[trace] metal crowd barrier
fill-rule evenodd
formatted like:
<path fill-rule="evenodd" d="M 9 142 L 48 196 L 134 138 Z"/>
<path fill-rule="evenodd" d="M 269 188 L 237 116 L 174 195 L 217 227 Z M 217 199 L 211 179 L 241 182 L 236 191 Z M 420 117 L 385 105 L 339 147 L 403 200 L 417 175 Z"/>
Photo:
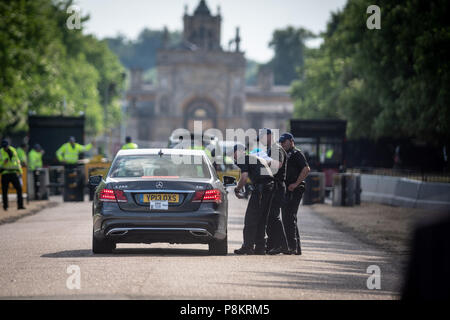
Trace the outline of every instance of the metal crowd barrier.
<path fill-rule="evenodd" d="M 361 204 L 361 177 L 359 174 L 345 173 L 342 173 L 333 175 L 332 206 L 352 206 Z"/>
<path fill-rule="evenodd" d="M 324 203 L 325 197 L 325 174 L 321 172 L 310 172 L 305 181 L 306 185 L 305 191 L 303 195 L 303 205 L 311 205 L 317 203 Z"/>

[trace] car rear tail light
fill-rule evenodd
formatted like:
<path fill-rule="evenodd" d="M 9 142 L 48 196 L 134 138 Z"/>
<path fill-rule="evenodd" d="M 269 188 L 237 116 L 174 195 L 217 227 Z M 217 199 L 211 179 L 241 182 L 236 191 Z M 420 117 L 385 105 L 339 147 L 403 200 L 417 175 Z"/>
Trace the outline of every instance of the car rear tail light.
<path fill-rule="evenodd" d="M 122 190 L 104 189 L 100 192 L 99 200 L 105 202 L 127 202 L 127 198 Z"/>
<path fill-rule="evenodd" d="M 206 190 L 203 199 L 204 202 L 210 202 L 221 203 L 221 194 L 220 190 L 216 189 L 212 189 L 214 190 Z"/>
<path fill-rule="evenodd" d="M 200 191 L 196 191 L 196 192 L 192 201 L 193 202 L 209 202 L 220 203 L 222 202 L 220 190 L 216 189 L 211 189 L 213 190 Z"/>
<path fill-rule="evenodd" d="M 114 195 L 114 190 L 110 189 L 104 189 L 102 190 L 101 190 L 99 198 L 100 201 L 109 202 L 115 202 L 116 200 L 115 193 Z"/>
<path fill-rule="evenodd" d="M 203 195 L 204 197 L 205 191 L 203 190 L 199 190 L 201 191 L 196 191 L 192 200 L 192 202 L 201 202 L 203 199 Z"/>
<path fill-rule="evenodd" d="M 118 202 L 127 202 L 127 199 L 123 190 L 114 190 L 115 196 Z"/>

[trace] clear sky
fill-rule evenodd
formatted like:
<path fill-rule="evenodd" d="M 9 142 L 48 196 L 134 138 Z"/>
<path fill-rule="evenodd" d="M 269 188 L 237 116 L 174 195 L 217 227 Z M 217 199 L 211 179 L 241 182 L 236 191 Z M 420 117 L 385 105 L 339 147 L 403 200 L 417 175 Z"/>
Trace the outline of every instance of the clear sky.
<path fill-rule="evenodd" d="M 213 15 L 217 14 L 217 8 L 220 4 L 222 17 L 222 46 L 226 49 L 229 40 L 234 37 L 236 26 L 240 27 L 242 41 L 241 48 L 246 52 L 246 56 L 259 62 L 265 62 L 271 59 L 273 52 L 268 45 L 274 30 L 290 26 L 303 27 L 317 33 L 325 30 L 331 12 L 342 8 L 347 0 L 205 0 Z M 161 29 L 166 25 L 170 31 L 182 30 L 182 18 L 186 4 L 190 15 L 201 0 L 76 0 L 75 3 L 80 7 L 82 14 L 90 14 L 90 20 L 83 25 L 87 33 L 92 33 L 100 38 L 116 35 L 120 33 L 131 39 L 135 39 L 141 30 L 146 27 L 152 29 Z M 321 42 L 316 40 L 309 43 L 310 46 L 316 46 Z"/>

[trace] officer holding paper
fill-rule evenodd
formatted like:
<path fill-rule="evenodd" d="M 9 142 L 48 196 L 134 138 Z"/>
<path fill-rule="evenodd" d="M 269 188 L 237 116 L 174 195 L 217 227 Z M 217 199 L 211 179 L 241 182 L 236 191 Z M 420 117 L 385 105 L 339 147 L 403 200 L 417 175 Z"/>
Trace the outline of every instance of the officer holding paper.
<path fill-rule="evenodd" d="M 237 255 L 250 255 L 254 254 L 261 255 L 265 255 L 265 235 L 267 219 L 272 199 L 274 186 L 274 178 L 267 162 L 263 159 L 254 155 L 247 155 L 245 152 L 245 146 L 238 144 L 234 146 L 234 157 L 236 165 L 241 169 L 241 177 L 234 191 L 237 197 L 243 199 L 242 189 L 246 183 L 248 178 L 250 178 L 254 190 L 251 194 L 245 215 L 243 235 L 243 244 L 241 248 L 234 251 Z"/>

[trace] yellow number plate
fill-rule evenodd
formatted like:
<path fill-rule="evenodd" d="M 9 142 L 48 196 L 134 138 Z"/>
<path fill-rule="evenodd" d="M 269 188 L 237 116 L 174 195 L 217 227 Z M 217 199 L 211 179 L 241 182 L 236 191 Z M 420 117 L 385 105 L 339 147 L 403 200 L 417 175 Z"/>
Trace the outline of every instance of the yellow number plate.
<path fill-rule="evenodd" d="M 167 201 L 170 203 L 178 203 L 179 201 L 179 195 L 177 194 L 143 194 L 142 197 L 142 201 L 145 203 L 147 203 L 151 201 Z"/>

